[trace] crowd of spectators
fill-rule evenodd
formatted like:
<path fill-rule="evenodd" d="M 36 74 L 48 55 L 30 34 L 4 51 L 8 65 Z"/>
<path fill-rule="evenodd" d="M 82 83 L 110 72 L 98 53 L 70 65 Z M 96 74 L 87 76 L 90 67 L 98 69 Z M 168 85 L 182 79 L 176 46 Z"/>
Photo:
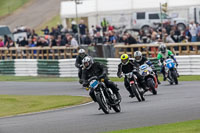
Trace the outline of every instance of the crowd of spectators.
<path fill-rule="evenodd" d="M 0 37 L 0 47 L 14 47 L 16 42 L 19 46 L 32 47 L 38 46 L 42 47 L 47 46 L 53 47 L 54 46 L 58 46 L 75 47 L 83 44 L 90 46 L 94 46 L 98 44 L 112 44 L 114 45 L 118 43 L 122 43 L 126 45 L 135 44 L 141 44 L 159 42 L 171 43 L 188 42 L 193 42 L 200 41 L 200 25 L 192 22 L 183 30 L 178 29 L 175 21 L 172 25 L 170 22 L 163 25 L 163 27 L 158 27 L 157 29 L 149 28 L 149 32 L 141 30 L 136 34 L 132 32 L 128 32 L 123 29 L 117 28 L 111 25 L 104 19 L 101 24 L 101 26 L 93 26 L 89 28 L 85 25 L 83 19 L 78 26 L 80 33 L 80 42 L 79 44 L 77 24 L 72 20 L 71 26 L 71 30 L 63 29 L 63 25 L 58 25 L 55 27 L 51 27 L 51 29 L 47 26 L 42 30 L 44 35 L 40 36 L 33 29 L 25 28 L 20 28 L 14 31 L 14 33 L 25 32 L 27 33 L 27 36 L 22 39 L 15 42 L 9 36 L 4 36 L 4 41 Z"/>

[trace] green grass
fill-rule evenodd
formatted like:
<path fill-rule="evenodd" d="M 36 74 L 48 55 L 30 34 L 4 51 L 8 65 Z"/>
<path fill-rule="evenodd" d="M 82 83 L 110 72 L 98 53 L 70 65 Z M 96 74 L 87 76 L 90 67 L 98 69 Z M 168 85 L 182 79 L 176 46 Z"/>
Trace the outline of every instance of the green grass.
<path fill-rule="evenodd" d="M 40 111 L 47 110 L 64 107 L 76 105 L 84 103 L 91 101 L 91 99 L 86 97 L 76 96 L 27 96 L 9 95 L 0 95 L 0 117 L 6 116 L 10 116 L 20 114 Z"/>
<path fill-rule="evenodd" d="M 39 77 L 23 76 L 8 76 L 0 75 L 0 81 L 12 81 L 27 82 L 67 82 L 78 81 L 78 78 L 66 78 L 50 77 Z"/>
<path fill-rule="evenodd" d="M 3 16 L 7 15 L 13 12 L 17 9 L 19 8 L 29 1 L 31 0 L 0 0 L 0 17 Z"/>
<path fill-rule="evenodd" d="M 78 83 L 78 78 L 67 78 L 51 77 L 39 77 L 23 76 L 10 76 L 0 75 L 0 81 L 12 81 L 27 82 L 70 82 L 77 81 Z M 196 75 L 192 76 L 180 76 L 178 80 L 181 81 L 200 81 L 200 75 Z M 122 78 L 109 78 L 113 81 L 118 82 L 122 82 L 125 80 Z M 159 80 L 162 81 L 162 76 L 159 76 Z"/>
<path fill-rule="evenodd" d="M 41 30 L 45 28 L 47 26 L 48 26 L 50 31 L 51 31 L 51 28 L 54 27 L 55 27 L 59 24 L 61 24 L 61 19 L 59 15 L 55 16 L 52 18 L 52 19 L 45 23 L 41 25 L 36 29 L 36 33 L 41 36 L 41 35 L 45 35 L 44 34 Z"/>
<path fill-rule="evenodd" d="M 181 122 L 169 124 L 160 125 L 156 126 L 145 127 L 141 128 L 129 129 L 116 131 L 106 132 L 107 133 L 200 133 L 200 120 L 192 120 L 194 121 Z"/>

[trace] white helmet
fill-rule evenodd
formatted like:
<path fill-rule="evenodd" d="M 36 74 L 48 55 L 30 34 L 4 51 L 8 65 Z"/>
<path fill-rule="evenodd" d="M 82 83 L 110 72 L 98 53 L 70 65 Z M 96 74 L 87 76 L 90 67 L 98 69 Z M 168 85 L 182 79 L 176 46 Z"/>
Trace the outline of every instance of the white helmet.
<path fill-rule="evenodd" d="M 84 49 L 80 49 L 78 52 L 80 56 L 80 57 L 84 58 L 86 54 Z"/>
<path fill-rule="evenodd" d="M 166 45 L 163 43 L 161 45 L 160 43 L 159 50 L 160 52 L 164 54 L 166 53 L 167 49 Z"/>
<path fill-rule="evenodd" d="M 135 57 L 136 62 L 140 62 L 142 59 L 142 53 L 140 51 L 136 51 L 134 54 L 134 59 Z"/>
<path fill-rule="evenodd" d="M 92 57 L 88 56 L 84 57 L 82 61 L 83 67 L 85 69 L 90 69 L 93 63 L 93 61 Z"/>

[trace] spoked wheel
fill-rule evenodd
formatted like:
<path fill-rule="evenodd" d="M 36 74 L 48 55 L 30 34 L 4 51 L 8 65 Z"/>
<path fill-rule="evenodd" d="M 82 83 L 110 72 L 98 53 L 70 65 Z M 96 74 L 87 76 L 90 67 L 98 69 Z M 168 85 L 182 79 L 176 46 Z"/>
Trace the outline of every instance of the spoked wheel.
<path fill-rule="evenodd" d="M 175 71 L 173 71 L 172 74 L 172 78 L 173 78 L 176 85 L 178 84 L 178 80 L 177 75 Z"/>
<path fill-rule="evenodd" d="M 131 90 L 132 92 L 136 97 L 139 102 L 142 100 L 141 96 L 137 88 L 136 89 L 136 85 L 132 84 L 134 85 L 131 85 Z"/>
<path fill-rule="evenodd" d="M 121 112 L 121 108 L 120 104 L 118 104 L 112 107 L 115 112 Z"/>
<path fill-rule="evenodd" d="M 157 90 L 155 88 L 155 83 L 153 79 L 151 78 L 147 80 L 148 82 L 148 86 L 151 88 L 153 95 L 157 95 Z"/>
<path fill-rule="evenodd" d="M 96 93 L 96 99 L 99 105 L 105 114 L 109 114 L 110 110 L 105 98 L 101 95 L 103 94 L 98 93 L 97 95 Z"/>

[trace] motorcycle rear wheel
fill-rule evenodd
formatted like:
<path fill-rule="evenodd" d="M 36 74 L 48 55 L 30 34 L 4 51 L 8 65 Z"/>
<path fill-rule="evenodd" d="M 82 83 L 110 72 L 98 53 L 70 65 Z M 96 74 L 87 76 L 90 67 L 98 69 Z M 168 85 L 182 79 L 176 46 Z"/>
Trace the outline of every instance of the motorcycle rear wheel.
<path fill-rule="evenodd" d="M 157 90 L 155 88 L 155 83 L 153 79 L 152 78 L 147 80 L 149 82 L 147 83 L 150 88 L 151 88 L 153 95 L 157 95 Z"/>

